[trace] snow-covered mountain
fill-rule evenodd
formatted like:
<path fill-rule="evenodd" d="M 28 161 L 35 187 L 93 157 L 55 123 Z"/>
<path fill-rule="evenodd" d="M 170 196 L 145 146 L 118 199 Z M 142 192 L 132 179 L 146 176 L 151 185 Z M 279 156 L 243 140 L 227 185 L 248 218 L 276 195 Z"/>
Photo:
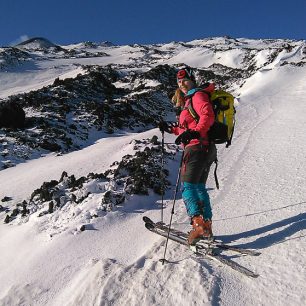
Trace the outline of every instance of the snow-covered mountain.
<path fill-rule="evenodd" d="M 117 46 L 107 42 L 99 43 L 87 42 L 61 47 L 43 38 L 33 38 L 14 47 L 0 47 L 0 211 L 1 283 L 0 298 L 1 305 L 233 305 L 303 305 L 306 298 L 304 285 L 306 280 L 305 207 L 306 176 L 305 137 L 306 47 L 306 41 L 233 39 L 228 36 L 184 42 L 174 42 L 166 44 Z M 228 256 L 237 262 L 256 271 L 261 277 L 251 280 L 227 268 L 191 256 L 190 250 L 170 242 L 167 257 L 173 262 L 163 266 L 157 261 L 163 254 L 164 240 L 145 230 L 141 219 L 144 214 L 160 221 L 160 202 L 163 185 L 167 188 L 165 196 L 165 222 L 169 221 L 180 153 L 172 135 L 166 135 L 165 170 L 161 171 L 161 136 L 156 126 L 161 118 L 175 120 L 170 99 L 176 87 L 175 71 L 184 64 L 193 67 L 199 84 L 210 80 L 236 96 L 237 124 L 233 144 L 229 149 L 219 146 L 219 177 L 221 189 L 215 191 L 213 177 L 209 181 L 208 186 L 213 205 L 215 235 L 235 245 L 259 250 L 263 253 L 257 258 Z M 189 226 L 183 203 L 177 200 L 173 227 L 187 232 Z"/>
<path fill-rule="evenodd" d="M 47 39 L 40 37 L 35 37 L 22 42 L 16 45 L 16 47 L 20 49 L 24 49 L 30 51 L 43 51 L 47 52 L 51 50 L 49 49 L 58 50 L 65 50 L 51 42 Z"/>

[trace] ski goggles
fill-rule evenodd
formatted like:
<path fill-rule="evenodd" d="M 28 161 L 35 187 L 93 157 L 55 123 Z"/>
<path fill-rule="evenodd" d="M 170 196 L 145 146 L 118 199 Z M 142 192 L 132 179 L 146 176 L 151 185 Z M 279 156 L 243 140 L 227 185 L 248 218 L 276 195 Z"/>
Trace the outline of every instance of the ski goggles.
<path fill-rule="evenodd" d="M 192 76 L 191 76 L 190 72 L 186 71 L 188 70 L 182 69 L 178 71 L 177 76 L 177 82 L 181 80 L 192 80 Z"/>

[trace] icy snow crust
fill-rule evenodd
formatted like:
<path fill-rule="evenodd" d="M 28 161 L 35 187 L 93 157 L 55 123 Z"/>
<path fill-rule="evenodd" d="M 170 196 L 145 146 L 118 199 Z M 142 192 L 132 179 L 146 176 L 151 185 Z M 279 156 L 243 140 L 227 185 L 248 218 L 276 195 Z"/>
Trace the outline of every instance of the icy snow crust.
<path fill-rule="evenodd" d="M 60 47 L 76 51 L 68 56 L 64 51 L 44 53 L 40 50 L 32 50 L 31 57 L 22 62 L 14 61 L 7 62 L 0 70 L 1 99 L 11 95 L 36 90 L 53 83 L 56 78 L 70 78 L 85 73 L 81 65 L 101 65 L 116 64 L 121 73 L 127 74 L 134 71 L 143 73 L 160 64 L 179 65 L 184 63 L 202 70 L 217 63 L 216 69 L 253 69 L 244 79 L 229 85 L 237 98 L 237 123 L 233 144 L 229 149 L 219 146 L 219 166 L 218 173 L 221 189 L 216 191 L 212 175 L 207 184 L 213 205 L 213 233 L 224 241 L 242 247 L 255 249 L 263 253 L 258 257 L 231 256 L 233 260 L 257 272 L 261 276 L 256 279 L 249 279 L 223 266 L 195 257 L 185 248 L 172 242 L 168 246 L 167 259 L 171 262 L 162 266 L 159 260 L 163 255 L 165 240 L 145 230 L 142 219 L 145 214 L 154 220 L 160 220 L 160 196 L 150 190 L 148 195 L 127 194 L 124 203 L 112 206 L 110 210 L 101 210 L 103 198 L 107 190 L 121 187 L 108 181 L 93 180 L 83 186 L 82 192 L 91 191 L 90 195 L 80 204 L 67 203 L 53 213 L 38 216 L 45 208 L 23 218 L 19 215 L 7 225 L 3 223 L 6 213 L 0 210 L 0 305 L 255 305 L 304 305 L 306 298 L 305 288 L 306 276 L 306 209 L 305 104 L 306 88 L 305 41 L 232 39 L 223 37 L 148 46 L 117 46 L 85 43 Z M 0 199 L 10 195 L 11 200 L 0 203 L 5 209 L 13 209 L 17 203 L 30 197 L 32 192 L 45 182 L 59 179 L 63 171 L 78 178 L 92 173 L 100 173 L 116 168 L 114 162 L 120 162 L 126 154 L 134 155 L 137 150 L 143 151 L 146 146 L 135 148 L 135 141 L 149 139 L 156 134 L 161 139 L 158 129 L 148 129 L 140 132 L 123 132 L 113 135 L 107 135 L 80 150 L 61 155 L 54 153 L 18 164 L 14 167 L 0 171 Z M 171 186 L 165 193 L 165 222 L 169 222 L 179 159 L 178 152 L 173 158 L 167 157 L 165 167 L 170 173 Z M 189 231 L 189 220 L 179 193 L 175 209 L 173 228 Z M 160 84 L 160 80 L 144 79 L 144 91 L 149 92 Z M 135 84 L 117 81 L 115 87 L 132 89 Z M 174 142 L 173 135 L 166 135 L 165 143 Z M 90 53 L 98 55 L 99 51 L 107 55 L 86 57 Z M 175 148 L 170 146 L 167 150 L 171 153 Z M 85 232 L 79 229 L 85 224 Z M 0 57 L 6 48 L 1 48 Z"/>

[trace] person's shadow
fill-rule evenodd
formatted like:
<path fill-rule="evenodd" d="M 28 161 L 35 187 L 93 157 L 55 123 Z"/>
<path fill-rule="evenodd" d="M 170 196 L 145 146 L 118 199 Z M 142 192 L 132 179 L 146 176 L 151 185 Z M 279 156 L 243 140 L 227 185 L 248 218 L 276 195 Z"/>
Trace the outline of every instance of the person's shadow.
<path fill-rule="evenodd" d="M 245 248 L 262 249 L 269 247 L 275 244 L 281 243 L 290 239 L 295 239 L 299 238 L 306 237 L 306 234 L 298 236 L 299 237 L 289 238 L 298 232 L 306 229 L 306 213 L 300 213 L 298 215 L 284 219 L 268 225 L 251 230 L 243 232 L 236 234 L 219 236 L 220 239 L 225 242 L 232 242 L 239 239 L 244 238 L 261 235 L 261 237 L 257 238 L 256 240 L 238 245 L 237 246 Z M 269 233 L 271 231 L 275 231 L 276 229 L 280 229 L 277 232 Z M 263 237 L 262 235 L 266 233 Z"/>

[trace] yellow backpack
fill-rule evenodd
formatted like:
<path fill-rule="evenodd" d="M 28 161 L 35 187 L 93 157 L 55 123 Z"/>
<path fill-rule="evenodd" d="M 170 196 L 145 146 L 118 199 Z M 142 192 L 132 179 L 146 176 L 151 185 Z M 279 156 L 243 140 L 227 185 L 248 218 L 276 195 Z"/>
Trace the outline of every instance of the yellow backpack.
<path fill-rule="evenodd" d="M 214 125 L 210 128 L 209 135 L 210 139 L 217 143 L 226 143 L 226 147 L 230 146 L 232 140 L 235 124 L 235 113 L 236 111 L 234 105 L 234 96 L 231 94 L 222 90 L 215 90 L 210 97 L 213 107 L 215 115 L 215 121 Z"/>
<path fill-rule="evenodd" d="M 235 122 L 235 116 L 234 97 L 229 93 L 222 90 L 216 90 L 210 93 L 202 89 L 198 89 L 195 91 L 202 91 L 209 95 L 213 108 L 215 115 L 215 123 L 213 124 L 208 132 L 209 140 L 213 141 L 214 143 L 219 144 L 226 143 L 226 147 L 230 146 L 232 139 L 234 130 Z M 192 105 L 192 100 L 188 107 L 188 109 L 193 118 L 197 121 L 199 120 L 199 116 L 195 111 Z"/>

